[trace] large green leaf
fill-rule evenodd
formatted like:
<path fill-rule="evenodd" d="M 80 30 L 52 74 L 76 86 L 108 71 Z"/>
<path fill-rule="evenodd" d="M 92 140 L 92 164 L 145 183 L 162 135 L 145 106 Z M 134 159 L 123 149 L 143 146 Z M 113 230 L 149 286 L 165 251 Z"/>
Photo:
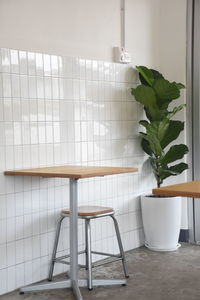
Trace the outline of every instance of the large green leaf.
<path fill-rule="evenodd" d="M 169 103 L 169 100 L 171 100 L 179 98 L 180 94 L 179 88 L 175 85 L 177 84 L 173 82 L 171 84 L 168 80 L 162 79 L 155 79 L 154 82 L 153 87 L 155 91 L 159 98 L 159 101 L 163 103 L 166 99 Z"/>
<path fill-rule="evenodd" d="M 151 69 L 150 69 L 153 75 L 153 78 L 156 79 L 162 79 L 160 78 L 164 79 L 163 75 L 159 72 L 157 70 Z"/>
<path fill-rule="evenodd" d="M 140 134 L 144 140 L 145 139 L 147 142 L 148 140 L 149 146 L 151 150 L 154 154 L 154 155 L 159 156 L 161 155 L 162 151 L 162 149 L 160 145 L 159 141 L 155 135 L 151 133 L 146 134 L 142 132 L 140 132 Z"/>
<path fill-rule="evenodd" d="M 142 73 L 139 73 L 139 77 L 141 84 L 148 86 L 150 86 L 152 85 L 149 85 L 147 81 L 145 80 L 141 74 Z"/>
<path fill-rule="evenodd" d="M 146 139 L 142 138 L 141 144 L 142 148 L 146 154 L 147 153 L 150 157 L 151 155 L 152 157 L 153 153 L 150 147 L 149 143 Z"/>
<path fill-rule="evenodd" d="M 177 175 L 177 173 L 171 170 L 166 165 L 164 168 L 160 168 L 159 173 L 159 177 L 161 178 L 161 182 L 163 182 L 163 180 L 171 176 L 173 176 Z"/>
<path fill-rule="evenodd" d="M 152 133 L 152 135 L 148 135 L 147 139 L 149 143 L 150 147 L 150 148 L 154 154 L 154 155 L 159 156 L 161 155 L 162 151 L 162 149 L 160 145 L 159 141 L 156 136 L 155 137 Z"/>
<path fill-rule="evenodd" d="M 187 169 L 188 169 L 188 164 L 184 163 L 180 163 L 165 169 L 163 168 L 160 174 L 161 182 L 162 183 L 164 179 L 165 179 L 171 176 L 175 176 L 180 174 Z"/>
<path fill-rule="evenodd" d="M 159 121 L 164 120 L 162 119 L 166 117 L 166 111 L 158 108 L 159 107 L 144 107 L 144 108 L 146 115 L 150 122 L 157 121 Z"/>
<path fill-rule="evenodd" d="M 169 126 L 165 135 L 161 142 L 161 146 L 163 149 L 178 137 L 180 133 L 184 128 L 184 122 L 172 120 L 169 121 Z"/>
<path fill-rule="evenodd" d="M 146 129 L 146 133 L 140 133 L 144 139 L 148 142 L 144 145 L 146 148 L 148 143 L 148 152 L 150 152 L 149 149 L 156 155 L 161 155 L 162 151 L 162 148 L 160 143 L 164 137 L 166 132 L 167 132 L 169 124 L 169 120 L 167 119 L 162 120 L 164 121 L 158 122 L 160 121 L 155 121 L 151 123 L 149 123 L 145 120 L 140 121 L 140 124 L 144 126 Z M 145 152 L 147 152 L 147 149 L 145 149 Z"/>
<path fill-rule="evenodd" d="M 162 120 L 165 115 L 166 115 L 166 111 L 160 110 L 156 103 L 156 95 L 154 91 L 151 87 L 143 85 L 140 85 L 136 88 L 132 88 L 131 92 L 134 97 L 135 97 L 136 101 L 137 101 L 144 105 L 145 110 L 147 117 L 150 121 L 161 120 Z"/>
<path fill-rule="evenodd" d="M 184 89 L 185 87 L 185 85 L 181 83 L 172 82 L 175 83 L 178 89 Z"/>
<path fill-rule="evenodd" d="M 161 142 L 163 139 L 164 138 L 169 126 L 169 120 L 165 118 L 161 121 L 156 121 L 149 123 L 146 121 L 145 120 L 141 121 L 140 120 L 140 124 L 144 126 L 146 128 L 147 134 L 147 135 L 152 134 L 156 136 L 159 142 Z"/>
<path fill-rule="evenodd" d="M 175 176 L 180 174 L 184 171 L 188 169 L 188 164 L 184 163 L 181 163 L 177 164 L 165 170 L 163 168 L 163 171 L 161 175 L 161 177 L 162 181 L 167 178 L 171 176 Z"/>
<path fill-rule="evenodd" d="M 168 168 L 164 169 L 162 169 L 160 173 L 161 183 L 163 183 L 163 180 L 171 176 L 173 176 L 177 175 L 177 173 L 172 171 Z"/>
<path fill-rule="evenodd" d="M 189 151 L 187 146 L 183 144 L 178 144 L 180 145 L 175 145 L 171 147 L 167 153 L 159 160 L 160 163 L 166 165 L 179 159 L 183 158 L 184 155 Z"/>
<path fill-rule="evenodd" d="M 146 128 L 148 127 L 149 123 L 149 122 L 145 120 L 141 120 L 142 121 L 138 121 L 140 122 L 138 123 Z"/>
<path fill-rule="evenodd" d="M 142 84 L 152 86 L 154 81 L 154 79 L 153 74 L 151 70 L 144 66 L 136 66 L 137 70 L 139 71 L 140 79 Z"/>
<path fill-rule="evenodd" d="M 188 169 L 188 164 L 184 163 L 180 163 L 178 164 L 177 164 L 173 166 L 172 165 L 169 169 L 177 174 L 174 175 L 176 175 L 181 174 L 184 170 Z"/>
<path fill-rule="evenodd" d="M 142 104 L 147 107 L 152 107 L 150 106 L 156 107 L 156 96 L 154 90 L 150 87 L 144 85 L 140 85 L 135 88 L 132 88 L 131 93 L 132 91 L 132 95 L 134 95 L 135 99 Z"/>
<path fill-rule="evenodd" d="M 153 76 L 153 79 L 157 79 L 162 78 L 164 79 L 163 75 L 159 72 L 153 69 L 148 69 L 147 73 L 148 73 L 147 75 Z M 150 80 L 150 84 L 146 81 L 140 72 L 139 71 L 139 76 L 141 83 L 148 86 L 152 86 L 152 84 Z M 144 76 L 144 72 L 142 72 L 143 74 Z M 142 68 L 142 66 L 139 67 Z M 148 71 L 150 70 L 151 72 Z"/>
<path fill-rule="evenodd" d="M 159 122 L 158 129 L 158 138 L 161 143 L 164 138 L 168 130 L 169 126 L 169 120 L 167 119 L 162 120 L 164 121 Z"/>

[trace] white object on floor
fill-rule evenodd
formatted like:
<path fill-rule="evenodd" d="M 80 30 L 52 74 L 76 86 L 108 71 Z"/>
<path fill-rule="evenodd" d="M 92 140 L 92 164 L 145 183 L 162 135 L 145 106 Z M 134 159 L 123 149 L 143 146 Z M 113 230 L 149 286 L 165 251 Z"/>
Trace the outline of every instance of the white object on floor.
<path fill-rule="evenodd" d="M 181 207 L 182 197 L 158 197 L 150 195 L 151 196 L 141 196 L 141 201 L 142 215 L 145 237 L 145 246 L 154 251 L 173 251 L 179 248 L 180 246 L 178 242 L 180 232 L 181 218 Z"/>

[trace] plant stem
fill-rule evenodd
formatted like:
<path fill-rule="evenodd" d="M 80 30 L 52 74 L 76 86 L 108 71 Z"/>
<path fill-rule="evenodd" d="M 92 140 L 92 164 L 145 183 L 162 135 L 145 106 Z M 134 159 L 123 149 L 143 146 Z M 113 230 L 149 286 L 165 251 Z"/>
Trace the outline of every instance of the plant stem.
<path fill-rule="evenodd" d="M 159 166 L 158 159 L 159 158 L 156 154 L 156 174 L 159 174 L 159 170 L 160 164 Z M 156 176 L 157 182 L 157 187 L 159 188 L 161 184 L 160 180 L 160 176 L 158 175 Z"/>

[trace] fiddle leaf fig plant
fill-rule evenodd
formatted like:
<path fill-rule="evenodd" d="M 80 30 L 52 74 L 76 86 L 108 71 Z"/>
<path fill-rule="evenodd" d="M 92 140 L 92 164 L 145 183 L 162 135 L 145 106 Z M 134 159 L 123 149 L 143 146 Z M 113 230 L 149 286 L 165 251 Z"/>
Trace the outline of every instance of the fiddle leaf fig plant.
<path fill-rule="evenodd" d="M 175 145 L 173 144 L 170 148 L 170 143 L 176 140 L 180 134 L 184 129 L 184 122 L 172 119 L 176 113 L 183 109 L 186 106 L 183 104 L 175 106 L 173 109 L 169 108 L 169 104 L 180 97 L 180 90 L 186 87 L 181 83 L 171 82 L 165 79 L 162 74 L 155 70 L 142 66 L 138 66 L 136 67 L 139 72 L 139 76 L 141 84 L 136 87 L 131 89 L 131 93 L 136 98 L 134 99 L 143 105 L 147 119 L 139 122 L 144 128 L 146 132 L 139 132 L 142 138 L 141 145 L 145 153 L 147 153 L 155 176 L 158 188 L 160 187 L 164 180 L 170 176 L 174 176 L 179 174 L 188 169 L 188 165 L 184 162 L 174 163 L 178 160 L 182 159 L 188 151 L 188 147 L 183 144 Z"/>

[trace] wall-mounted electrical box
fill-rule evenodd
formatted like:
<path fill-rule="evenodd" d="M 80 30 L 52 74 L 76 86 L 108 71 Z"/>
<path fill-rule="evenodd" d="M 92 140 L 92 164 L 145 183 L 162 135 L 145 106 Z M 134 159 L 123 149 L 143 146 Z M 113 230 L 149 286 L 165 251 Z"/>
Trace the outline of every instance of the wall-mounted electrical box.
<path fill-rule="evenodd" d="M 113 48 L 114 52 L 114 61 L 118 63 L 122 63 L 126 64 L 131 62 L 131 58 L 129 54 L 125 49 L 124 47 L 115 47 Z"/>

